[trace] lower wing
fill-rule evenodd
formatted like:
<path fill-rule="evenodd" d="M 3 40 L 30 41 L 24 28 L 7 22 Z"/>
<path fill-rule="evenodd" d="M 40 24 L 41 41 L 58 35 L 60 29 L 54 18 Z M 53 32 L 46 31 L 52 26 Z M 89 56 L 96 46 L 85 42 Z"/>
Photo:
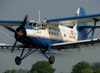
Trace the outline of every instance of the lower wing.
<path fill-rule="evenodd" d="M 3 49 L 3 48 L 8 49 L 12 49 L 13 45 L 2 43 L 0 43 L 0 48 Z M 16 45 L 15 48 L 18 49 L 23 48 L 23 45 L 19 44 L 20 45 Z"/>
<path fill-rule="evenodd" d="M 52 44 L 51 47 L 53 49 L 59 49 L 57 50 L 62 49 L 67 49 L 68 45 L 71 49 L 71 47 L 75 48 L 79 46 L 85 45 L 88 46 L 86 45 L 91 45 L 100 43 L 100 38 L 96 38 L 96 39 L 82 40 L 74 42 L 68 42 L 60 43 Z"/>

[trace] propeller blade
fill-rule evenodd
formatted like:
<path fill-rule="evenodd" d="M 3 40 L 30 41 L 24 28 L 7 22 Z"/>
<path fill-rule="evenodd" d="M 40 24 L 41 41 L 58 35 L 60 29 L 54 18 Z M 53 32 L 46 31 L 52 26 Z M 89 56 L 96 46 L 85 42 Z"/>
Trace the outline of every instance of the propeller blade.
<path fill-rule="evenodd" d="M 17 41 L 18 40 L 16 40 L 11 50 L 11 52 L 13 52 L 15 48 Z"/>
<path fill-rule="evenodd" d="M 23 21 L 21 26 L 19 26 L 23 28 L 25 25 L 27 21 L 28 15 L 26 15 Z"/>
<path fill-rule="evenodd" d="M 16 30 L 12 28 L 5 25 L 2 26 L 9 30 L 15 33 L 16 31 Z"/>
<path fill-rule="evenodd" d="M 14 29 L 7 26 L 5 27 L 16 34 L 17 32 L 17 36 L 20 36 L 21 35 L 21 31 L 24 27 L 27 21 L 28 15 L 26 15 L 22 23 L 22 25 L 20 25 L 15 31 Z M 11 52 L 13 52 L 15 48 L 16 44 L 18 40 L 17 38 L 11 50 Z"/>

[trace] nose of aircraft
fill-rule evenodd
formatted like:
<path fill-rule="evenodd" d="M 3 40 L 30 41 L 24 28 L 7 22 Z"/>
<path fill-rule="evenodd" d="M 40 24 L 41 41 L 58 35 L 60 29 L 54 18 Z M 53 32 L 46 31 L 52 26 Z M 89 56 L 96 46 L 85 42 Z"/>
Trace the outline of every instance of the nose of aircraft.
<path fill-rule="evenodd" d="M 21 41 L 26 35 L 26 32 L 24 27 L 27 21 L 28 15 L 26 15 L 22 23 L 16 30 L 15 34 L 15 38 L 17 41 Z"/>
<path fill-rule="evenodd" d="M 20 42 L 20 41 L 24 39 L 26 35 L 26 30 L 24 28 L 20 28 L 20 27 L 16 29 L 15 38 L 16 40 Z"/>

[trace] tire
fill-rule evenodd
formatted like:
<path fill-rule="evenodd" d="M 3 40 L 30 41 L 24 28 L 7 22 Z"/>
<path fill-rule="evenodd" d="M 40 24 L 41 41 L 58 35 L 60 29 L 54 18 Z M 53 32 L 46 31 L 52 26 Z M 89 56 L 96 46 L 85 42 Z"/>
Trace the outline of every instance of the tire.
<path fill-rule="evenodd" d="M 55 57 L 54 56 L 50 56 L 49 58 L 49 62 L 50 64 L 54 64 L 55 60 Z"/>
<path fill-rule="evenodd" d="M 22 64 L 21 63 L 21 59 L 18 55 L 15 59 L 15 63 L 18 65 Z"/>

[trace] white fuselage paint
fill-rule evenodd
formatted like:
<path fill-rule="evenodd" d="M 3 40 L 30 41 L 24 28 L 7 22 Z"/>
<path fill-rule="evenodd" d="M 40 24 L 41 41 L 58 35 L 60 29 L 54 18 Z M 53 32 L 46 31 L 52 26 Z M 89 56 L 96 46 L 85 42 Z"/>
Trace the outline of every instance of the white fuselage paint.
<path fill-rule="evenodd" d="M 35 37 L 42 38 L 46 39 L 55 40 L 66 42 L 73 42 L 78 40 L 78 33 L 76 29 L 70 28 L 66 26 L 66 27 L 61 25 L 57 26 L 47 25 L 47 27 L 46 28 L 42 28 L 38 29 L 40 28 L 30 29 L 26 29 L 27 35 L 28 36 L 29 36 L 33 37 L 31 36 Z M 53 44 L 52 42 L 51 44 Z"/>

